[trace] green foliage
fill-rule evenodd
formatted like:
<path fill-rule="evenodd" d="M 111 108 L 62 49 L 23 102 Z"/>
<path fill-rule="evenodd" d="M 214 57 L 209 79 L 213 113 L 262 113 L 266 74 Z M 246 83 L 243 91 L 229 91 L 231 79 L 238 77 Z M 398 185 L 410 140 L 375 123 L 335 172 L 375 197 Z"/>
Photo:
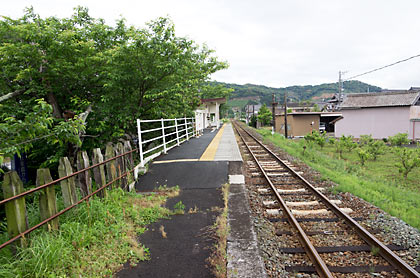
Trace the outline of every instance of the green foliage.
<path fill-rule="evenodd" d="M 360 138 L 360 144 L 363 146 L 372 144 L 374 141 L 374 140 L 371 135 L 361 135 Z"/>
<path fill-rule="evenodd" d="M 171 213 L 160 205 L 166 200 L 165 196 L 159 195 L 141 196 L 137 194 L 125 192 L 119 189 L 108 192 L 107 196 L 102 199 L 95 197 L 87 203 L 82 203 L 79 207 L 68 212 L 60 217 L 60 230 L 56 232 L 47 232 L 41 228 L 30 235 L 28 248 L 18 249 L 16 256 L 12 255 L 7 248 L 0 250 L 0 277 L 109 277 L 125 263 L 129 261 L 133 264 L 148 258 L 148 250 L 137 243 L 137 235 L 145 231 L 145 226 L 159 219 L 168 217 Z M 8 237 L 4 234 L 0 234 L 1 240 Z"/>
<path fill-rule="evenodd" d="M 384 142 L 379 140 L 377 141 L 370 142 L 367 146 L 367 149 L 368 151 L 371 155 L 373 159 L 374 160 L 376 161 L 378 156 L 384 154 L 385 152 L 385 148 L 386 146 Z"/>
<path fill-rule="evenodd" d="M 354 137 L 350 135 L 348 136 L 342 135 L 342 137 L 340 139 L 345 149 L 349 152 L 351 152 L 353 149 L 357 147 L 357 143 L 354 142 Z"/>
<path fill-rule="evenodd" d="M 369 151 L 361 147 L 358 147 L 356 151 L 360 160 L 362 166 L 364 166 L 366 161 L 371 157 L 371 154 L 368 152 Z"/>
<path fill-rule="evenodd" d="M 185 205 L 181 202 L 183 201 L 181 201 L 177 202 L 174 206 L 174 211 L 173 209 L 174 214 L 184 214 L 185 210 Z"/>
<path fill-rule="evenodd" d="M 271 112 L 265 104 L 263 104 L 260 109 L 258 113 L 258 114 L 257 118 L 259 122 L 260 121 L 263 126 L 270 124 L 270 123 L 272 119 L 272 114 Z"/>
<path fill-rule="evenodd" d="M 79 133 L 84 130 L 84 126 L 82 122 L 79 118 L 71 119 L 67 121 L 61 120 L 55 120 L 52 115 L 52 106 L 48 104 L 42 99 L 37 99 L 32 111 L 25 115 L 23 119 L 19 119 L 15 116 L 0 112 L 0 150 L 1 154 L 9 157 L 16 153 L 18 154 L 29 150 L 37 140 L 45 139 L 50 145 L 58 144 L 63 145 L 69 142 L 79 145 L 81 144 Z M 0 110 L 2 106 L 0 103 Z"/>
<path fill-rule="evenodd" d="M 392 146 L 401 146 L 407 144 L 409 144 L 408 134 L 406 133 L 399 133 L 393 136 L 390 136 L 389 135 L 388 140 Z"/>
<path fill-rule="evenodd" d="M 249 124 L 249 126 L 256 128 L 257 124 L 257 116 L 254 114 L 253 114 L 250 119 Z"/>
<path fill-rule="evenodd" d="M 200 103 L 200 94 L 216 95 L 221 94 L 225 95 L 230 91 L 221 85 L 209 86 L 206 82 L 211 74 L 228 66 L 226 62 L 220 61 L 214 55 L 214 51 L 183 37 L 176 36 L 174 23 L 168 18 L 159 18 L 148 23 L 145 28 L 128 27 L 123 19 L 119 20 L 115 27 L 106 25 L 103 19 L 92 18 L 86 8 L 78 7 L 70 18 L 58 18 L 54 17 L 42 18 L 31 9 L 26 10 L 25 15 L 18 19 L 3 17 L 0 21 L 0 65 L 2 71 L 0 78 L 0 89 L 1 143 L 6 149 L 7 154 L 29 149 L 31 145 L 24 141 L 51 135 L 50 143 L 62 144 L 61 150 L 67 151 L 67 142 L 82 144 L 83 149 L 102 147 L 105 143 L 125 135 L 132 138 L 136 133 L 135 118 L 172 118 L 178 116 L 189 116 Z M 87 137 L 81 137 L 82 123 L 85 127 Z M 17 144 L 21 147 L 13 149 Z"/>
<path fill-rule="evenodd" d="M 405 179 L 408 175 L 415 167 L 420 167 L 420 150 L 419 148 L 415 149 L 411 149 L 403 147 L 399 147 L 394 149 L 397 156 L 398 160 L 397 166 L 399 171 Z"/>
<path fill-rule="evenodd" d="M 311 146 L 313 142 L 320 146 L 320 147 L 322 150 L 326 143 L 326 135 L 325 133 L 321 133 L 318 131 L 314 130 L 311 132 L 304 136 L 304 138 L 309 144 Z"/>
<path fill-rule="evenodd" d="M 200 97 L 204 99 L 219 98 L 228 98 L 233 90 L 232 88 L 228 88 L 220 84 L 210 84 L 212 83 L 201 86 L 200 91 Z"/>

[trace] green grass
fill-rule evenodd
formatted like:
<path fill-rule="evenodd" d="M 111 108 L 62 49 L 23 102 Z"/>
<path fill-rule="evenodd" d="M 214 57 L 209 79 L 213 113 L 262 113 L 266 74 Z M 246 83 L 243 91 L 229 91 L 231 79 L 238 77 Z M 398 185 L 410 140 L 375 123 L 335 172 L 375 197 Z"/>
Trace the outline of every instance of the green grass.
<path fill-rule="evenodd" d="M 349 153 L 345 152 L 343 155 L 344 159 L 339 159 L 332 146 L 326 146 L 322 151 L 318 146 L 308 147 L 303 155 L 304 140 L 297 141 L 284 139 L 283 135 L 277 134 L 271 135 L 271 132 L 267 130 L 257 130 L 267 140 L 273 143 L 291 155 L 298 158 L 321 174 L 322 178 L 330 180 L 338 185 L 333 189 L 342 192 L 349 192 L 364 199 L 394 216 L 398 217 L 414 227 L 420 229 L 420 187 L 418 181 L 420 174 L 420 169 L 416 169 L 408 175 L 407 179 L 403 179 L 396 166 L 396 156 L 389 148 L 384 155 L 378 157 L 377 161 L 368 161 L 365 166 L 361 166 L 356 152 Z"/>
<path fill-rule="evenodd" d="M 228 216 L 228 205 L 229 187 L 231 186 L 227 183 L 222 186 L 222 193 L 224 202 L 224 206 L 221 214 L 217 217 L 215 222 L 210 229 L 216 241 L 212 249 L 212 253 L 208 259 L 212 272 L 216 278 L 223 278 L 227 277 L 227 238 L 229 233 Z"/>
<path fill-rule="evenodd" d="M 178 195 L 179 189 L 165 188 L 152 195 L 144 196 L 133 193 L 125 192 L 120 189 L 115 189 L 109 192 L 105 198 L 101 199 L 94 197 L 88 203 L 84 203 L 60 217 L 60 230 L 55 232 L 46 232 L 43 228 L 33 232 L 27 240 L 28 248 L 18 248 L 14 257 L 9 248 L 0 249 L 0 277 L 110 277 L 128 261 L 133 264 L 149 258 L 149 251 L 137 241 L 137 236 L 145 231 L 147 225 L 160 219 L 168 217 L 173 213 L 162 206 L 168 197 L 172 197 Z M 7 241 L 7 234 L 3 232 L 0 236 L 0 242 Z M 0 226 L 0 231 L 5 230 L 3 222 Z"/>

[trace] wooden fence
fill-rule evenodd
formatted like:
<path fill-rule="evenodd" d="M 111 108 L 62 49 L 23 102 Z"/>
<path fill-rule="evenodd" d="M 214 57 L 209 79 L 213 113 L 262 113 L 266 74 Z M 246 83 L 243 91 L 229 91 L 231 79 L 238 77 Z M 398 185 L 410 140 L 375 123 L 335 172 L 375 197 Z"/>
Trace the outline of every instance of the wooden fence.
<path fill-rule="evenodd" d="M 24 191 L 23 184 L 16 172 L 12 171 L 5 174 L 2 186 L 5 199 L 0 201 L 0 206 L 4 204 L 6 213 L 7 225 L 7 230 L 10 240 L 0 245 L 0 249 L 14 242 L 19 240 L 21 246 L 25 246 L 25 236 L 34 230 L 44 225 L 49 230 L 55 230 L 59 229 L 59 216 L 86 200 L 95 195 L 102 197 L 106 196 L 106 188 L 111 189 L 116 187 L 120 187 L 126 190 L 133 188 L 136 176 L 134 178 L 133 172 L 135 168 L 133 157 L 133 152 L 139 151 L 137 149 L 133 150 L 129 141 L 123 143 L 119 143 L 114 146 L 111 143 L 107 144 L 105 152 L 105 160 L 99 148 L 94 149 L 90 160 L 85 150 L 78 153 L 76 162 L 77 168 L 75 172 L 67 157 L 62 157 L 59 161 L 58 171 L 59 179 L 53 181 L 49 169 L 37 169 L 36 187 L 28 191 Z M 28 224 L 25 196 L 39 191 L 39 206 L 41 222 L 30 228 Z M 59 212 L 57 210 L 57 200 L 55 190 L 55 184 L 60 184 L 62 196 L 65 208 Z"/>

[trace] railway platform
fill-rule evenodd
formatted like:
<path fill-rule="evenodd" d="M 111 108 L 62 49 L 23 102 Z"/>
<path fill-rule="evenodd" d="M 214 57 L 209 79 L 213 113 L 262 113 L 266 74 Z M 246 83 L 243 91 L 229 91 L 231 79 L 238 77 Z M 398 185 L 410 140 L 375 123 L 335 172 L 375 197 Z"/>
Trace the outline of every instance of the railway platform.
<path fill-rule="evenodd" d="M 160 186 L 180 186 L 180 195 L 167 201 L 167 207 L 172 209 L 180 201 L 185 207 L 183 215 L 176 215 L 152 224 L 145 233 L 140 236 L 139 241 L 150 250 L 150 260 L 140 263 L 134 268 L 127 266 L 118 273 L 116 277 L 214 277 L 207 261 L 211 253 L 211 249 L 215 242 L 208 234 L 209 227 L 213 225 L 223 206 L 223 202 L 221 189 L 223 184 L 230 183 L 228 220 L 230 228 L 227 250 L 228 254 L 228 277 L 266 277 L 265 270 L 258 251 L 256 237 L 250 218 L 250 213 L 242 169 L 242 159 L 231 123 L 226 123 L 219 129 L 206 129 L 200 138 L 192 138 L 188 141 L 155 159 L 150 165 L 146 174 L 141 177 L 136 185 L 136 191 L 140 193 L 150 192 Z M 160 230 L 162 225 L 166 233 L 166 238 L 162 237 Z"/>

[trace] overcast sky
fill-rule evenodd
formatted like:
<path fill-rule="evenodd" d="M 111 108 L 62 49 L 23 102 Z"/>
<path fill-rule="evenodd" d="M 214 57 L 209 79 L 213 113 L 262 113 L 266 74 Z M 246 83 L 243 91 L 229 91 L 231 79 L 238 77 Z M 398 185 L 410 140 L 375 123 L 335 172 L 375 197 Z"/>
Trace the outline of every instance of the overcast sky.
<path fill-rule="evenodd" d="M 224 0 L 151 0 L 145 1 L 109 0 L 3 0 L 0 10 L 0 14 L 14 18 L 21 17 L 24 7 L 33 6 L 36 12 L 43 17 L 51 16 L 68 17 L 73 13 L 73 8 L 78 5 L 88 7 L 91 16 L 104 18 L 107 24 L 113 24 L 121 16 L 127 19 L 128 24 L 143 27 L 144 23 L 160 16 L 169 16 L 174 20 L 177 36 L 186 36 L 200 44 L 205 43 L 211 48 L 216 50 L 217 56 L 230 63 L 229 69 L 214 74 L 211 78 L 218 81 L 241 84 L 250 83 L 278 87 L 336 82 L 339 70 L 347 71 L 343 78 L 352 76 L 420 53 L 420 0 L 350 0 L 346 1 L 334 0 Z M 358 80 L 389 89 L 407 89 L 412 86 L 420 86 L 420 57 L 387 69 L 358 78 Z"/>

